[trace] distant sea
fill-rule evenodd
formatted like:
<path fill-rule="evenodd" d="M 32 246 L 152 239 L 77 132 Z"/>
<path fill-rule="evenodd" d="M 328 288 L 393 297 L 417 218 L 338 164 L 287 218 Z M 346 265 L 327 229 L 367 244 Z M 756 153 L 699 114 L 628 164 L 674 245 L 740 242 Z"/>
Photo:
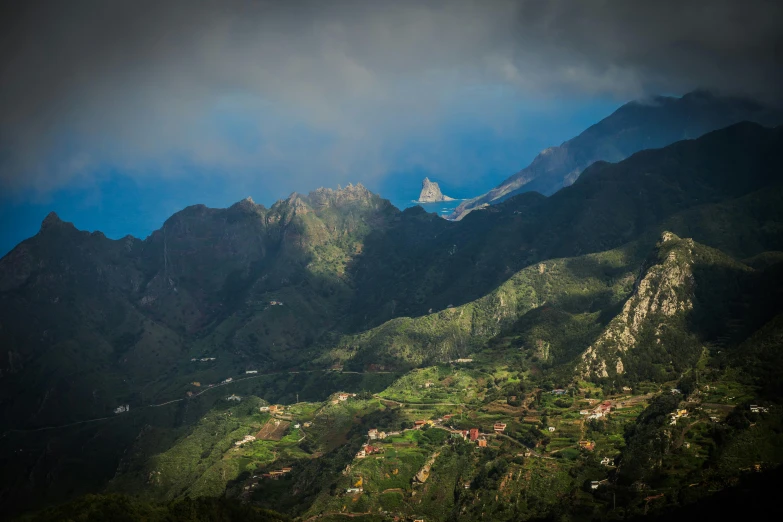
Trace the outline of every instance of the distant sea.
<path fill-rule="evenodd" d="M 435 213 L 443 217 L 444 217 L 452 213 L 461 202 L 466 201 L 463 199 L 459 199 L 452 201 L 447 201 L 431 203 L 417 203 L 413 200 L 397 200 L 391 199 L 391 203 L 401 210 L 417 205 L 422 207 L 427 213 Z"/>

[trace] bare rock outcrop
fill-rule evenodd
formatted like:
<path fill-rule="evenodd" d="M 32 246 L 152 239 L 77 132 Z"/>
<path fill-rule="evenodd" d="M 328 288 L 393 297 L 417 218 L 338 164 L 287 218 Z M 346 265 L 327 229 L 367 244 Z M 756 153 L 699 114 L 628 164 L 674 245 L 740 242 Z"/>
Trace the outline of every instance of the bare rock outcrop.
<path fill-rule="evenodd" d="M 418 201 L 420 203 L 427 203 L 445 201 L 453 201 L 453 198 L 443 195 L 437 182 L 431 182 L 426 176 L 422 183 L 422 189 Z"/>

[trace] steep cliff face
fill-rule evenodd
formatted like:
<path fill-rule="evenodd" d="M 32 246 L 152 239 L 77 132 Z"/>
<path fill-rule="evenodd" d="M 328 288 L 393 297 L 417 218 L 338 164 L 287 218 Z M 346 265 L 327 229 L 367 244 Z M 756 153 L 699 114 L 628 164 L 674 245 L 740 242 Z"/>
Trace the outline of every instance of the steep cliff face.
<path fill-rule="evenodd" d="M 422 189 L 419 197 L 418 202 L 422 203 L 426 203 L 444 201 L 453 201 L 453 198 L 443 195 L 438 184 L 438 183 L 430 181 L 426 176 L 422 183 Z"/>
<path fill-rule="evenodd" d="M 664 232 L 657 246 L 657 263 L 646 270 L 633 295 L 626 301 L 620 314 L 614 318 L 595 342 L 581 355 L 580 372 L 583 377 L 597 377 L 602 378 L 623 374 L 625 370 L 623 355 L 645 342 L 661 344 L 664 330 L 683 318 L 685 314 L 693 308 L 693 286 L 694 240 L 682 239 L 670 232 Z"/>

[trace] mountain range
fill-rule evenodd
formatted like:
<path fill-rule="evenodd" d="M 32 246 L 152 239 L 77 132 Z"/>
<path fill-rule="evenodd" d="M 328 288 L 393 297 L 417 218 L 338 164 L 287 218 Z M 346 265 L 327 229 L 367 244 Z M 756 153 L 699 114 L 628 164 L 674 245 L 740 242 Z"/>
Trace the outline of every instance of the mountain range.
<path fill-rule="evenodd" d="M 360 185 L 295 194 L 267 208 L 247 198 L 224 210 L 194 205 L 174 214 L 148 238 L 111 240 L 99 232 L 83 232 L 51 213 L 38 232 L 0 260 L 0 398 L 1 502 L 12 513 L 107 488 L 157 500 L 177 500 L 199 480 L 210 480 L 204 492 L 228 491 L 242 471 L 220 467 L 231 453 L 203 440 L 228 412 L 217 405 L 224 393 L 206 393 L 209 383 L 264 397 L 266 402 L 327 401 L 333 392 L 346 391 L 396 397 L 423 372 L 467 361 L 477 369 L 459 402 L 476 401 L 477 412 L 498 400 L 525 395 L 520 383 L 539 390 L 559 386 L 616 392 L 677 382 L 697 371 L 734 369 L 758 396 L 777 401 L 783 286 L 783 130 L 745 121 L 699 135 L 732 119 L 776 120 L 764 108 L 696 93 L 679 99 L 659 98 L 647 105 L 629 104 L 573 140 L 539 158 L 490 200 L 495 203 L 454 223 L 415 207 L 401 211 Z M 294 515 L 314 514 L 332 501 L 328 491 L 354 453 L 340 453 L 338 441 L 356 445 L 356 435 L 347 426 L 338 439 L 318 435 L 294 488 L 280 497 Z M 194 461 L 187 472 L 193 483 L 138 493 L 180 458 Z M 655 424 L 642 416 L 622 458 L 631 464 Z M 382 421 L 369 402 L 345 426 Z M 480 514 L 455 503 L 454 517 L 467 519 Z M 228 440 L 238 427 L 214 429 Z M 303 456 L 289 449 L 289 463 Z M 236 409 L 237 422 L 250 414 Z M 529 514 L 550 512 L 528 506 Z M 633 472 L 619 472 L 618 484 Z M 491 482 L 484 472 L 475 483 Z"/>
<path fill-rule="evenodd" d="M 719 96 L 703 91 L 694 91 L 679 98 L 659 96 L 648 99 L 629 102 L 604 119 L 593 125 L 577 136 L 557 146 L 545 149 L 526 167 L 487 193 L 465 201 L 458 206 L 448 219 L 460 220 L 473 210 L 502 201 L 516 194 L 527 192 L 538 192 L 545 195 L 551 195 L 563 187 L 572 184 L 587 167 L 597 161 L 617 162 L 640 150 L 664 147 L 677 141 L 699 137 L 707 132 L 743 121 L 751 121 L 766 125 L 778 125 L 783 123 L 783 114 L 779 109 L 768 107 L 746 99 Z"/>

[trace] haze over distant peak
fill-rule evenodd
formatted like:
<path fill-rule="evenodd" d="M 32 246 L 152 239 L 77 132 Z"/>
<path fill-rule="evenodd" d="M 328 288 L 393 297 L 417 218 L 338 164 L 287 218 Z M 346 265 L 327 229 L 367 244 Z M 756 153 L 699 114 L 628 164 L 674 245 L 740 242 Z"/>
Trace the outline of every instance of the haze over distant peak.
<path fill-rule="evenodd" d="M 717 95 L 703 90 L 696 90 L 681 97 L 655 96 L 626 103 L 610 115 L 559 146 L 547 148 L 540 152 L 529 165 L 504 181 L 489 192 L 461 203 L 448 218 L 459 220 L 473 210 L 497 203 L 521 192 L 536 191 L 548 196 L 573 183 L 588 166 L 598 161 L 618 162 L 643 149 L 660 148 L 680 140 L 696 138 L 708 132 L 743 121 L 750 121 L 769 126 L 783 123 L 783 111 L 777 108 L 768 107 L 749 99 Z"/>

